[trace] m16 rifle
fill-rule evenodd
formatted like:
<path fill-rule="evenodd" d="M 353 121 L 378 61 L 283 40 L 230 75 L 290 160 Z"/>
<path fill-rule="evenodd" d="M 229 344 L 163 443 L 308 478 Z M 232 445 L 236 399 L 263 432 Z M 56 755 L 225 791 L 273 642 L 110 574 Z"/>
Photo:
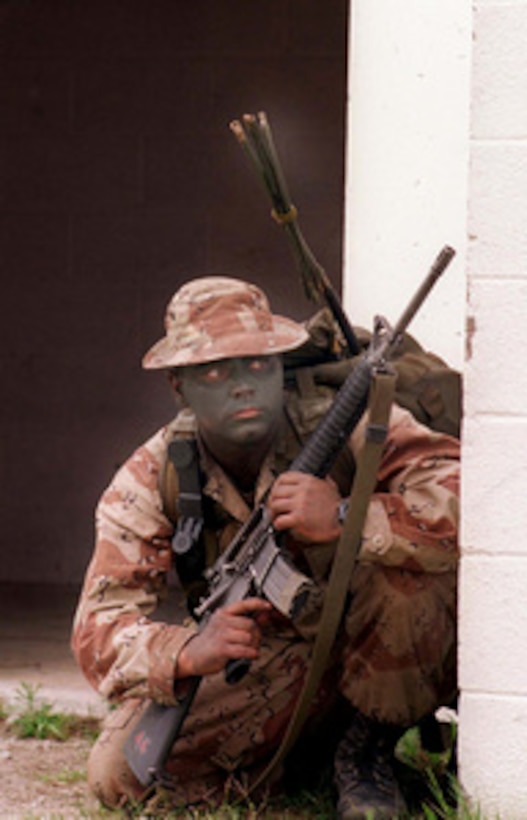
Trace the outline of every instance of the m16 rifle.
<path fill-rule="evenodd" d="M 307 607 L 318 607 L 321 594 L 315 582 L 297 569 L 280 546 L 264 498 L 227 548 L 207 572 L 208 594 L 193 611 L 201 627 L 206 624 L 213 612 L 232 603 L 254 595 L 266 598 L 281 614 L 293 619 Z M 425 279 L 393 328 L 383 318 L 377 317 L 371 346 L 358 359 L 354 368 L 336 395 L 333 403 L 289 469 L 311 474 L 321 478 L 327 475 L 339 452 L 358 423 L 366 409 L 371 382 L 375 373 L 384 371 L 409 323 L 454 255 L 453 249 L 446 245 L 439 254 Z M 123 747 L 126 758 L 134 774 L 145 787 L 165 780 L 164 767 L 198 690 L 201 677 L 188 678 L 187 692 L 176 706 L 165 706 L 152 701 L 126 740 Z M 229 683 L 237 683 L 249 668 L 249 662 L 243 659 L 229 662 L 226 667 L 226 678 Z"/>

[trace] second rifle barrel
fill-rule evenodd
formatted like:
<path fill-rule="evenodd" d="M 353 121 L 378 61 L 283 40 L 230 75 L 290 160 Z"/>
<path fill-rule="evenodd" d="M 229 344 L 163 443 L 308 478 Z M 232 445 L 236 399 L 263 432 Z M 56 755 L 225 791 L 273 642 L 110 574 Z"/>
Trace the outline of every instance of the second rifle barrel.
<path fill-rule="evenodd" d="M 446 244 L 439 253 L 434 262 L 428 274 L 403 312 L 393 329 L 393 337 L 395 341 L 406 329 L 423 302 L 454 256 L 456 251 L 451 247 Z"/>

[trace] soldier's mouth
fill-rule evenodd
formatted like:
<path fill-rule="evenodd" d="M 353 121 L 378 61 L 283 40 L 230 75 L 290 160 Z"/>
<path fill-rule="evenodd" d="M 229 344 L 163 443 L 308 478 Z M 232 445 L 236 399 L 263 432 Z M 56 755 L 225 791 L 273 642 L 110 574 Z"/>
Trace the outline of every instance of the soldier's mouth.
<path fill-rule="evenodd" d="M 253 406 L 250 407 L 242 408 L 236 411 L 232 414 L 232 417 L 239 420 L 252 419 L 257 417 L 261 415 L 261 411 L 257 408 Z"/>

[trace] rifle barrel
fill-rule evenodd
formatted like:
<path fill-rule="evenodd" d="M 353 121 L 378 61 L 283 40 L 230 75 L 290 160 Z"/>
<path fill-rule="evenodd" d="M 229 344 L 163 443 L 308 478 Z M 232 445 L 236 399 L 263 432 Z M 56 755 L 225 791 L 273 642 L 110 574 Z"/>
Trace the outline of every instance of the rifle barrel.
<path fill-rule="evenodd" d="M 427 275 L 406 307 L 393 329 L 392 337 L 393 343 L 397 343 L 397 340 L 401 337 L 435 284 L 455 255 L 455 251 L 452 247 L 445 245 L 438 254 Z"/>

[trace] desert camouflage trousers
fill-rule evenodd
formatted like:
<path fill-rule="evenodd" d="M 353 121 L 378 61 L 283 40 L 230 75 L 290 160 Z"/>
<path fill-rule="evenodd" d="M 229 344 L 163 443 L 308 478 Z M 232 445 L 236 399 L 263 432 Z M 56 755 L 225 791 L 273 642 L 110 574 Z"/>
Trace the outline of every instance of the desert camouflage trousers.
<path fill-rule="evenodd" d="M 339 698 L 373 718 L 406 728 L 456 696 L 456 577 L 454 573 L 427 575 L 390 568 L 359 565 L 353 574 L 350 605 L 329 666 L 306 724 L 306 732 L 324 724 L 325 715 L 331 715 Z M 250 777 L 269 761 L 284 735 L 309 667 L 311 644 L 287 626 L 264 638 L 259 660 L 252 664 L 250 671 L 240 683 L 228 686 L 222 674 L 204 678 L 166 766 L 172 782 L 171 798 L 173 805 L 217 804 L 243 771 Z M 110 714 L 89 758 L 89 786 L 104 804 L 114 806 L 144 799 L 144 790 L 128 768 L 121 747 L 145 706 L 144 702 L 129 698 Z M 342 732 L 347 727 L 340 721 Z"/>

